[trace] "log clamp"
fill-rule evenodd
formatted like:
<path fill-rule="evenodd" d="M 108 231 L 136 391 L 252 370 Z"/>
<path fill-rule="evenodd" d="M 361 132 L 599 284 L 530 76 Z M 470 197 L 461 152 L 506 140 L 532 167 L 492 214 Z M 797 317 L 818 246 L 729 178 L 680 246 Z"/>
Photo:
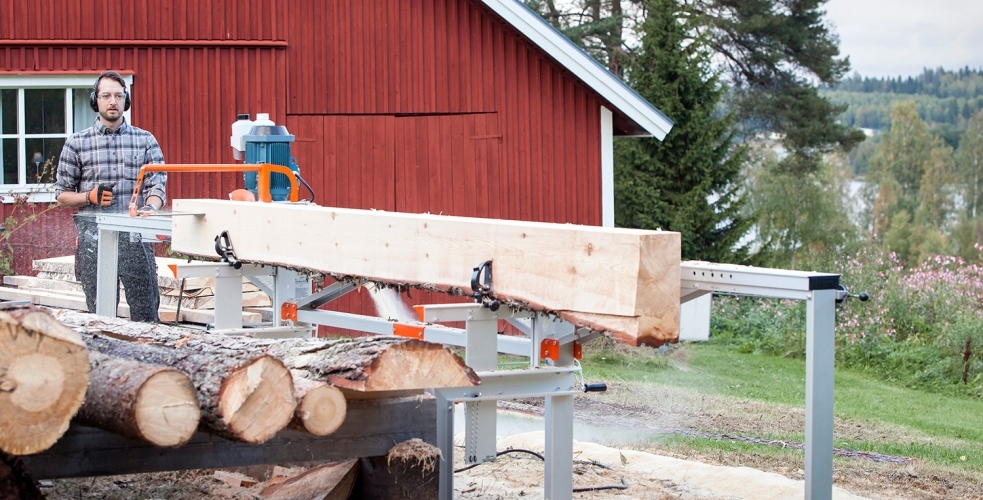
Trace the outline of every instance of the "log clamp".
<path fill-rule="evenodd" d="M 242 263 L 236 256 L 228 231 L 224 229 L 215 239 L 215 249 L 217 253 L 222 259 L 223 262 L 226 262 L 235 269 L 241 269 Z"/>
<path fill-rule="evenodd" d="M 493 296 L 492 279 L 492 261 L 488 260 L 477 267 L 473 268 L 473 273 L 471 279 L 471 286 L 474 300 L 494 312 L 498 310 L 500 306 L 500 302 Z M 482 280 L 482 272 L 485 279 Z"/>
<path fill-rule="evenodd" d="M 836 289 L 835 302 L 837 305 L 841 304 L 846 301 L 847 298 L 858 298 L 861 302 L 865 302 L 869 300 L 869 294 L 866 292 L 861 292 L 858 294 L 853 294 L 849 293 L 848 289 L 843 285 L 838 285 Z"/>

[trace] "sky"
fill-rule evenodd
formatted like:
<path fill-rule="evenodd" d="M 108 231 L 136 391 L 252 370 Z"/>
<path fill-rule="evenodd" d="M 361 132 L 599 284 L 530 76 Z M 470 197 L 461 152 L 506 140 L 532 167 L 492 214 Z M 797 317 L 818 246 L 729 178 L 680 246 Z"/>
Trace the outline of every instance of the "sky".
<path fill-rule="evenodd" d="M 968 66 L 978 69 L 983 68 L 983 0 L 830 0 L 825 5 L 826 17 L 834 32 L 840 37 L 840 54 L 850 56 L 851 73 L 858 72 L 863 76 L 878 77 L 917 76 L 925 67 L 932 68 L 943 67 L 950 70 Z"/>

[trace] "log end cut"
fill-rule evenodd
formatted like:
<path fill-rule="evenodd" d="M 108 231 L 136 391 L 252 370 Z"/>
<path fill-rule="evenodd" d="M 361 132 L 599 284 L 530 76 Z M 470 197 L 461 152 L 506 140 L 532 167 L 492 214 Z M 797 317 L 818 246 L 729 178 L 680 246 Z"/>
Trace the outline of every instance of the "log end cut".
<path fill-rule="evenodd" d="M 296 407 L 292 377 L 283 363 L 269 356 L 262 356 L 241 367 L 225 379 L 221 392 L 218 410 L 225 425 L 229 431 L 243 441 L 256 444 L 264 442 L 288 425 L 293 417 Z"/>
<path fill-rule="evenodd" d="M 87 350 L 79 334 L 63 325 L 45 312 L 32 308 L 0 312 L 0 449 L 12 455 L 33 454 L 47 449 L 57 441 L 68 428 L 71 419 L 83 403 L 88 382 L 89 366 Z"/>
<path fill-rule="evenodd" d="M 336 386 L 359 391 L 401 391 L 448 387 L 478 386 L 480 379 L 470 367 L 466 366 L 461 358 L 442 345 L 416 340 L 395 341 L 380 354 L 372 360 L 370 365 L 364 368 L 363 376 L 356 380 L 329 375 L 328 381 Z"/>
<path fill-rule="evenodd" d="M 98 351 L 89 351 L 90 383 L 83 404 L 75 418 L 81 423 L 164 447 L 175 447 L 186 443 L 196 430 L 201 416 L 197 393 L 191 380 L 187 375 L 173 368 L 105 354 Z"/>
<path fill-rule="evenodd" d="M 163 447 L 173 447 L 183 445 L 191 438 L 198 426 L 201 414 L 194 386 L 186 375 L 176 370 L 164 370 L 149 377 L 140 389 L 134 406 L 136 421 L 142 437 L 152 444 Z"/>
<path fill-rule="evenodd" d="M 291 427 L 300 428 L 314 435 L 321 436 L 329 435 L 338 429 L 344 421 L 347 413 L 347 401 L 340 389 L 322 382 L 311 382 L 312 386 L 307 389 L 299 399 L 295 417 Z M 296 383 L 300 379 L 294 379 Z"/>

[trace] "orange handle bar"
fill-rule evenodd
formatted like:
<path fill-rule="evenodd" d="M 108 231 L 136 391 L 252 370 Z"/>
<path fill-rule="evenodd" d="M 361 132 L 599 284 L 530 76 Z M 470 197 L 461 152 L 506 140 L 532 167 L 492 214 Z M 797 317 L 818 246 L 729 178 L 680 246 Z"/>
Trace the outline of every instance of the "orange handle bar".
<path fill-rule="evenodd" d="M 258 183 L 257 189 L 260 202 L 272 202 L 272 196 L 270 192 L 270 173 L 280 173 L 286 175 L 289 180 L 291 188 L 288 201 L 295 202 L 299 200 L 297 180 L 293 172 L 287 167 L 280 165 L 265 163 L 260 164 L 149 164 L 141 167 L 131 198 L 129 207 L 131 216 L 135 216 L 137 210 L 136 203 L 141 190 L 146 172 L 250 172 L 254 171 L 258 173 L 257 178 Z"/>

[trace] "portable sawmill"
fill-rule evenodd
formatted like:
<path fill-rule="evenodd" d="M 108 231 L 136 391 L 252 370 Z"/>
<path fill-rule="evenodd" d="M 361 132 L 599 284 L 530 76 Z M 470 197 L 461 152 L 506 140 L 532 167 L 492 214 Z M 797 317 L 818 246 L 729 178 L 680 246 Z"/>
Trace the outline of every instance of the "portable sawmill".
<path fill-rule="evenodd" d="M 479 387 L 433 389 L 437 402 L 437 446 L 441 449 L 440 498 L 453 497 L 454 403 L 465 402 L 465 463 L 473 464 L 495 460 L 497 400 L 544 396 L 546 437 L 544 498 L 572 498 L 573 395 L 606 389 L 603 384 L 586 384 L 579 362 L 582 344 L 603 334 L 633 345 L 658 345 L 678 338 L 680 302 L 717 292 L 807 301 L 806 498 L 828 498 L 832 479 L 832 368 L 834 303 L 847 297 L 837 275 L 680 261 L 678 233 L 319 207 L 310 200 L 299 200 L 300 168 L 289 153 L 294 137 L 261 114 L 253 121 L 240 114 L 230 137 L 235 157 L 246 163 L 222 165 L 146 165 L 141 171 L 189 172 L 244 172 L 245 186 L 259 202 L 214 200 L 175 200 L 173 213 L 136 217 L 107 215 L 100 218 L 101 234 L 112 241 L 117 230 L 170 235 L 175 252 L 222 260 L 179 265 L 177 278 L 207 276 L 216 278 L 215 333 L 309 337 L 317 326 L 405 337 L 465 347 L 465 362 L 482 378 Z M 320 306 L 372 284 L 408 289 L 416 287 L 471 297 L 472 303 L 415 306 L 417 322 L 323 310 Z M 273 298 L 272 322 L 263 328 L 242 328 L 242 277 L 246 277 Z M 296 270 L 311 270 L 335 277 L 337 281 L 314 294 L 302 289 L 305 274 Z M 100 273 L 115 277 L 115 245 L 100 245 Z M 522 369 L 501 369 L 498 354 L 518 355 L 529 359 Z M 113 306 L 108 295 L 97 300 L 97 313 L 112 315 Z M 506 322 L 522 335 L 500 335 L 500 322 Z M 442 325 L 451 322 L 464 323 L 464 329 Z"/>

